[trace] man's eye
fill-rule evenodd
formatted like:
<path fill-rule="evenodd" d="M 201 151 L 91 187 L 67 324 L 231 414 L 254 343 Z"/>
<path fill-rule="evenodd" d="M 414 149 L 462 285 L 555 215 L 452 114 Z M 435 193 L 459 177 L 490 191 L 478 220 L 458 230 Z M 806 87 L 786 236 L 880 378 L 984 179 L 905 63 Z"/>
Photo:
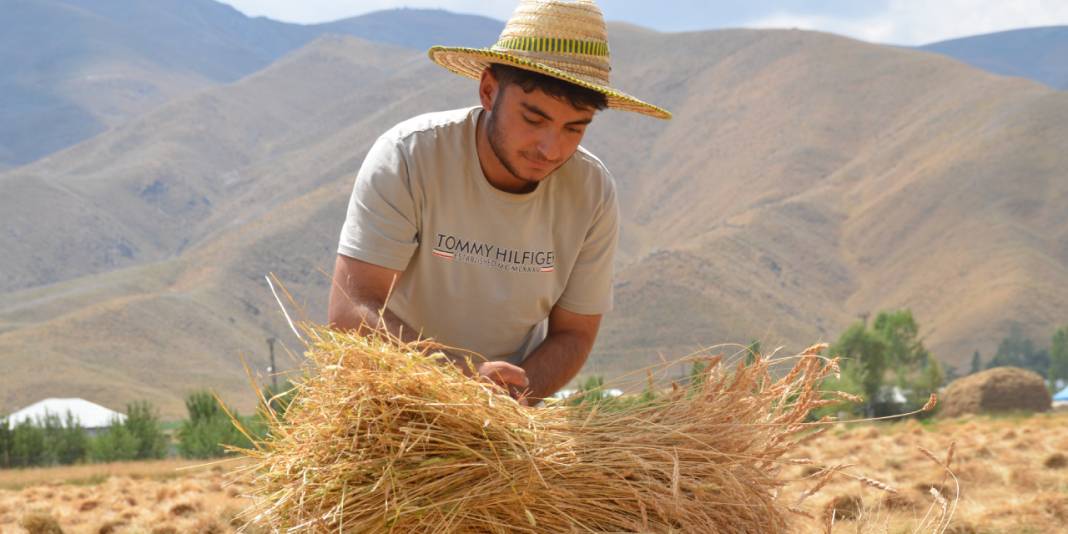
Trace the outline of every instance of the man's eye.
<path fill-rule="evenodd" d="M 540 121 L 535 119 L 531 119 L 530 117 L 524 115 L 523 117 L 525 121 L 529 124 L 534 125 L 536 125 L 540 123 Z"/>

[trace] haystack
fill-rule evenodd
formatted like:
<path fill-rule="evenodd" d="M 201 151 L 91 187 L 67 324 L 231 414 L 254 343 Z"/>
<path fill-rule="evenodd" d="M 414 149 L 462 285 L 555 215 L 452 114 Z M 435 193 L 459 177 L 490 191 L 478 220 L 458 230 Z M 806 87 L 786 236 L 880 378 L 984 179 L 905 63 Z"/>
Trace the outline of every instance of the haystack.
<path fill-rule="evenodd" d="M 1010 411 L 1041 412 L 1050 410 L 1052 401 L 1051 395 L 1043 378 L 1033 371 L 1011 367 L 999 367 L 975 373 L 952 382 L 944 393 L 940 415 L 950 417 L 971 413 L 989 413 Z"/>
<path fill-rule="evenodd" d="M 797 357 L 730 367 L 713 358 L 693 385 L 612 409 L 561 404 L 526 408 L 492 385 L 469 379 L 455 368 L 381 333 L 364 336 L 305 326 L 310 370 L 297 384 L 285 417 L 270 420 L 269 436 L 244 453 L 252 459 L 245 474 L 253 477 L 254 505 L 245 515 L 256 525 L 278 531 L 349 532 L 704 532 L 783 532 L 788 529 L 791 504 L 778 498 L 784 456 L 812 432 L 806 417 L 811 409 L 827 403 L 817 385 L 837 368 L 835 361 L 818 356 L 820 345 Z M 768 370 L 778 361 L 793 368 L 777 381 Z"/>

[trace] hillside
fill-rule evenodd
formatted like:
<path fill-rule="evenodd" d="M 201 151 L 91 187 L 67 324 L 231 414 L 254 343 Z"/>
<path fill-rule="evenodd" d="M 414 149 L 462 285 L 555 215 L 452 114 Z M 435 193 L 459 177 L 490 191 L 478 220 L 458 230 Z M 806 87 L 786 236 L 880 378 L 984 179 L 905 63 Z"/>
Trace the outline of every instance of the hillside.
<path fill-rule="evenodd" d="M 597 119 L 584 142 L 615 171 L 624 217 L 614 313 L 608 316 L 587 372 L 612 376 L 707 345 L 761 339 L 767 348 L 831 339 L 861 313 L 911 306 L 935 355 L 962 368 L 974 348 L 990 355 L 1012 320 L 1023 321 L 1038 340 L 1062 322 L 1068 297 L 1068 185 L 1061 178 L 1068 135 L 1068 96 L 1027 81 L 997 77 L 929 53 L 881 46 L 814 32 L 741 30 L 663 34 L 623 25 L 611 26 L 617 85 L 676 112 L 670 123 L 610 111 Z M 474 103 L 475 85 L 430 64 L 422 53 L 341 37 L 321 39 L 252 77 L 164 106 L 152 114 L 41 162 L 0 176 L 0 198 L 20 199 L 5 209 L 0 245 L 16 254 L 4 256 L 0 284 L 9 292 L 0 303 L 0 354 L 9 365 L 0 381 L 0 412 L 43 396 L 84 396 L 107 406 L 146 396 L 160 404 L 169 416 L 182 413 L 181 396 L 193 387 L 213 386 L 247 410 L 250 398 L 238 355 L 245 355 L 258 370 L 265 367 L 265 336 L 274 335 L 296 350 L 262 277 L 276 272 L 312 320 L 323 320 L 328 277 L 353 175 L 373 137 L 389 126 L 416 113 Z M 659 50 L 702 50 L 667 62 Z M 56 205 L 78 216 L 53 217 Z"/>
<path fill-rule="evenodd" d="M 3 408 L 45 391 L 78 391 L 114 404 L 132 396 L 153 398 L 176 415 L 184 391 L 213 385 L 232 398 L 248 393 L 238 356 L 265 351 L 265 333 L 286 334 L 263 280 L 263 273 L 275 271 L 286 280 L 315 287 L 303 293 L 322 294 L 326 281 L 309 265 L 331 255 L 339 227 L 333 221 L 344 208 L 352 174 L 373 138 L 395 121 L 380 109 L 389 102 L 395 113 L 416 114 L 432 92 L 447 103 L 449 86 L 457 96 L 465 83 L 444 77 L 433 87 L 415 83 L 430 71 L 423 55 L 351 38 L 323 37 L 285 61 L 239 83 L 167 105 L 152 114 L 60 154 L 0 178 L 4 198 L 20 198 L 6 215 L 43 224 L 22 226 L 23 232 L 3 235 L 4 246 L 19 247 L 2 273 L 24 273 L 32 286 L 44 267 L 55 266 L 68 281 L 12 292 L 0 310 L 0 353 L 9 365 L 1 383 Z M 54 219 L 38 216 L 62 201 L 86 211 L 83 219 Z M 7 188 L 24 183 L 38 185 L 38 197 Z M 263 226 L 269 226 L 285 244 L 263 242 Z M 129 255 L 108 253 L 107 245 L 129 242 Z M 44 375 L 34 372 L 45 362 L 60 370 Z M 29 246 L 49 241 L 50 257 Z M 411 100 L 390 102 L 386 96 L 407 92 Z M 306 220 L 320 210 L 326 210 L 314 224 Z"/>
<path fill-rule="evenodd" d="M 261 69 L 286 54 L 325 34 L 346 34 L 424 51 L 430 42 L 461 42 L 465 44 L 483 44 L 496 38 L 503 23 L 491 19 L 436 10 L 395 10 L 378 12 L 326 24 L 302 25 L 245 16 L 228 5 L 209 0 L 12 0 L 4 4 L 4 16 L 0 21 L 0 116 L 0 170 L 28 163 L 94 136 L 173 99 L 239 79 Z"/>
<path fill-rule="evenodd" d="M 946 55 L 971 65 L 997 74 L 1027 78 L 1043 83 L 1055 89 L 1068 90 L 1068 25 L 1021 29 L 967 37 L 932 43 L 919 48 Z"/>

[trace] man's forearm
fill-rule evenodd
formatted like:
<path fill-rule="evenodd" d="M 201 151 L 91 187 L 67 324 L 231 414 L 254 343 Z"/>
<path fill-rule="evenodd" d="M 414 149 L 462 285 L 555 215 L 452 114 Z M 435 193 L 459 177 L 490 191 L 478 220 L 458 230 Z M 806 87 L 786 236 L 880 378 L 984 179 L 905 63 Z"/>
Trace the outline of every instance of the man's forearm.
<path fill-rule="evenodd" d="M 383 329 L 405 342 L 411 342 L 419 339 L 419 332 L 403 321 L 388 309 L 384 308 L 384 304 L 369 303 L 356 306 L 355 312 L 366 327 L 374 329 Z"/>
<path fill-rule="evenodd" d="M 365 299 L 361 301 L 346 301 L 343 306 L 340 302 L 330 302 L 330 323 L 333 328 L 341 330 L 366 329 L 384 329 L 404 342 L 409 343 L 421 340 L 420 333 L 408 325 L 381 304 Z M 469 365 L 465 356 L 433 342 L 427 342 L 420 347 L 429 351 L 439 351 L 445 354 L 449 361 L 455 365 L 464 373 L 470 376 L 474 374 L 474 365 Z"/>
<path fill-rule="evenodd" d="M 354 299 L 340 298 L 336 295 L 332 295 L 329 307 L 328 320 L 333 328 L 341 330 L 350 330 L 363 328 L 376 329 L 383 329 L 405 342 L 411 342 L 419 339 L 419 333 L 405 323 L 381 303 L 370 299 Z"/>
<path fill-rule="evenodd" d="M 539 401 L 554 394 L 570 382 L 582 368 L 592 347 L 590 342 L 584 335 L 568 332 L 559 332 L 548 336 L 520 365 L 526 372 L 530 382 L 529 389 L 530 404 L 535 404 Z"/>

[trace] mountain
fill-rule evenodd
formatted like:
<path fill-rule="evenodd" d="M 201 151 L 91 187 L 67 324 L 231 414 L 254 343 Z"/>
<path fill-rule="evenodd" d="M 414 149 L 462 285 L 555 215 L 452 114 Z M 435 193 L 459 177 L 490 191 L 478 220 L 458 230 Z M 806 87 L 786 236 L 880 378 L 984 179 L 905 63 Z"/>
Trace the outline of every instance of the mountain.
<path fill-rule="evenodd" d="M 997 74 L 1027 78 L 1043 83 L 1055 89 L 1068 90 L 1068 26 L 1054 26 L 1013 30 L 955 39 L 924 45 L 920 49 L 947 55 L 971 65 Z"/>
<path fill-rule="evenodd" d="M 425 51 L 435 45 L 448 44 L 456 46 L 484 47 L 496 42 L 504 26 L 503 22 L 486 17 L 458 14 L 438 9 L 423 9 L 402 8 L 378 11 L 359 16 L 312 26 L 318 32 L 357 36 L 367 40 Z"/>
<path fill-rule="evenodd" d="M 616 377 L 714 343 L 761 340 L 766 349 L 782 344 L 796 351 L 817 340 L 831 340 L 861 314 L 908 306 L 915 312 L 928 347 L 944 361 L 963 369 L 975 348 L 989 356 L 1015 320 L 1036 340 L 1048 338 L 1068 304 L 1068 185 L 1061 177 L 1068 163 L 1068 95 L 1026 80 L 995 76 L 937 55 L 796 30 L 737 30 L 668 34 L 611 24 L 614 84 L 676 112 L 670 123 L 613 111 L 599 115 L 583 142 L 615 172 L 624 221 L 616 277 L 617 308 L 607 316 L 586 373 Z M 182 414 L 182 396 L 192 388 L 212 387 L 247 412 L 252 399 L 239 356 L 263 374 L 267 336 L 277 336 L 294 357 L 281 359 L 283 369 L 299 365 L 299 349 L 262 277 L 273 271 L 294 297 L 291 313 L 322 321 L 336 244 L 355 170 L 373 139 L 392 124 L 422 112 L 474 104 L 476 85 L 429 63 L 424 53 L 348 37 L 323 37 L 250 77 L 166 104 L 156 111 L 39 162 L 0 175 L 0 241 L 4 298 L 0 300 L 0 412 L 46 396 L 80 396 L 111 407 L 139 398 L 153 399 L 169 417 Z"/>
<path fill-rule="evenodd" d="M 250 396 L 238 356 L 259 352 L 269 331 L 293 346 L 262 277 L 275 271 L 297 295 L 325 295 L 327 280 L 316 271 L 318 259 L 332 255 L 353 172 L 374 138 L 402 115 L 415 115 L 430 101 L 459 107 L 467 82 L 437 72 L 422 53 L 351 38 L 325 36 L 265 70 L 238 82 L 182 99 L 63 152 L 0 176 L 0 198 L 9 199 L 2 212 L 19 232 L 3 234 L 4 246 L 19 247 L 4 257 L 3 275 L 52 268 L 68 280 L 8 293 L 0 311 L 0 355 L 6 368 L 0 383 L 0 411 L 46 391 L 71 391 L 119 408 L 127 398 L 152 398 L 170 415 L 181 413 L 181 395 L 195 387 L 214 387 L 246 410 Z M 40 245 L 46 241 L 53 250 L 46 259 Z"/>
<path fill-rule="evenodd" d="M 483 17 L 453 14 L 437 10 L 396 10 L 374 13 L 331 23 L 305 26 L 246 16 L 229 6 L 210 0 L 7 0 L 0 24 L 0 137 L 0 170 L 22 165 L 89 138 L 174 98 L 245 77 L 318 37 L 330 33 L 360 36 L 396 45 L 425 50 L 429 43 L 487 44 L 497 38 L 503 23 Z"/>

